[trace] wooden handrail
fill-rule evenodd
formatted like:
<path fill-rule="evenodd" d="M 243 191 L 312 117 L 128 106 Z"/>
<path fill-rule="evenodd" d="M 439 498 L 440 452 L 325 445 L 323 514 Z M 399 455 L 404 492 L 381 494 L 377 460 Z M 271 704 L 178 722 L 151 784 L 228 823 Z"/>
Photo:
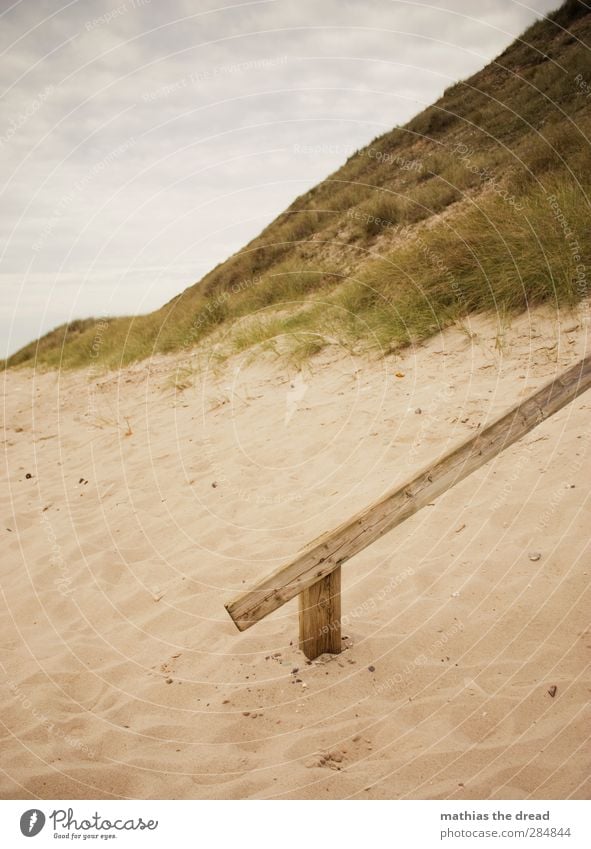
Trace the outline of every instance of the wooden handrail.
<path fill-rule="evenodd" d="M 587 356 L 471 437 L 424 468 L 405 483 L 395 488 L 342 524 L 313 541 L 291 560 L 250 589 L 224 606 L 239 630 L 245 630 L 296 596 L 300 594 L 300 642 L 309 658 L 323 651 L 340 651 L 340 630 L 333 611 L 340 608 L 340 575 L 331 576 L 346 561 L 472 473 L 586 390 L 591 386 L 591 356 Z M 316 593 L 311 597 L 310 588 L 317 584 Z"/>

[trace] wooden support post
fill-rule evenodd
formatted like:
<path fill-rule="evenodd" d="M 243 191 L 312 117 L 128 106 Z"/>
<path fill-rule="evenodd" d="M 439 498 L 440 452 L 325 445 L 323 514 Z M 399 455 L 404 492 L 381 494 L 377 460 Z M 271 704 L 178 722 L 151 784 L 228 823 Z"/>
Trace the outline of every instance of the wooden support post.
<path fill-rule="evenodd" d="M 341 652 L 341 571 L 340 567 L 299 593 L 299 642 L 300 648 L 308 659 L 312 660 L 324 653 L 336 654 Z"/>

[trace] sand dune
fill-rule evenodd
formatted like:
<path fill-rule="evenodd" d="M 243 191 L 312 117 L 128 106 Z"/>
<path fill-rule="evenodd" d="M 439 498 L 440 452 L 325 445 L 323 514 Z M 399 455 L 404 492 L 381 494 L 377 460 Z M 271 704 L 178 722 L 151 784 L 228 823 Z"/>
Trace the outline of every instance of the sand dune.
<path fill-rule="evenodd" d="M 579 315 L 559 317 L 545 309 L 522 317 L 500 335 L 496 323 L 479 317 L 399 356 L 371 362 L 331 349 L 299 373 L 269 358 L 234 357 L 216 368 L 204 364 L 193 385 L 181 391 L 174 386 L 175 370 L 190 358 L 161 357 L 115 374 L 8 372 L 4 375 L 4 464 L 1 494 L 1 794 L 3 798 L 581 798 L 589 795 L 589 606 L 590 540 L 589 503 L 589 392 L 461 484 L 347 564 L 343 571 L 344 652 L 309 664 L 297 648 L 297 608 L 294 601 L 248 631 L 239 635 L 222 604 L 295 553 L 301 545 L 346 517 L 587 353 L 586 325 Z"/>

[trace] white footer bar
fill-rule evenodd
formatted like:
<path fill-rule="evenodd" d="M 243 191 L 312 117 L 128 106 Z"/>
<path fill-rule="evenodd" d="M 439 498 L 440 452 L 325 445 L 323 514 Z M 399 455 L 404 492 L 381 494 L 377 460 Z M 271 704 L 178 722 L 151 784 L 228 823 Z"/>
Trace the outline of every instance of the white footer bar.
<path fill-rule="evenodd" d="M 5 847 L 33 846 L 112 845 L 118 849 L 148 847 L 224 849 L 231 846 L 241 849 L 370 849 L 430 849 L 434 847 L 516 847 L 525 840 L 530 847 L 588 849 L 591 845 L 591 805 L 584 801 L 339 801 L 170 801 L 53 801 L 0 801 L 0 842 Z"/>

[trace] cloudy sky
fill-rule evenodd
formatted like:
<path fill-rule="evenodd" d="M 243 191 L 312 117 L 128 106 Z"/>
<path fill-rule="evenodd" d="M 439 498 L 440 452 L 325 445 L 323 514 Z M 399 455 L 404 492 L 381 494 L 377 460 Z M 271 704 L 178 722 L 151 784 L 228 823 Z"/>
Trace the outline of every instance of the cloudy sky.
<path fill-rule="evenodd" d="M 223 5 L 223 0 L 54 0 L 0 0 L 1 174 L 0 358 L 58 324 L 75 317 L 144 312 L 161 305 L 243 245 L 295 197 L 337 168 L 351 152 L 424 108 L 450 84 L 483 67 L 534 20 L 561 4 L 557 0 L 430 0 L 260 0 Z"/>

